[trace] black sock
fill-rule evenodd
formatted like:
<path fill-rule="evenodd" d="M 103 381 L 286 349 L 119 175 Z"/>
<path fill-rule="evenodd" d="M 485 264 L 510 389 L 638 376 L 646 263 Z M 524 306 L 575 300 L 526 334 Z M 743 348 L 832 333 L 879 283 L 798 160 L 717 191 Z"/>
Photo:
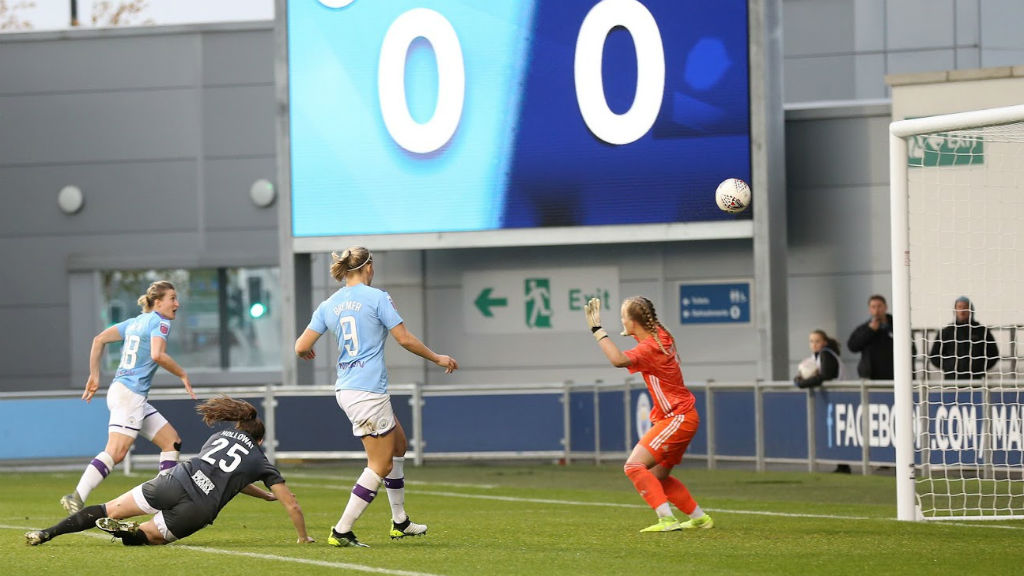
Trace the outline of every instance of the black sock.
<path fill-rule="evenodd" d="M 69 516 L 46 531 L 51 538 L 59 535 L 83 531 L 95 527 L 96 520 L 106 516 L 105 504 L 88 506 L 78 512 Z"/>
<path fill-rule="evenodd" d="M 122 536 L 121 537 L 122 544 L 126 546 L 135 546 L 148 545 L 149 543 L 148 538 L 145 533 L 140 528 L 131 534 Z"/>

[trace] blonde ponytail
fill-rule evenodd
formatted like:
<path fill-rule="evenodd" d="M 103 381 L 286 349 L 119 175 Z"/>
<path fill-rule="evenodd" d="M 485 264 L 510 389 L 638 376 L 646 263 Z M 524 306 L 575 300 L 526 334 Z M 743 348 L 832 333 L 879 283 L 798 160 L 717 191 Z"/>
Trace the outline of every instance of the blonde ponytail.
<path fill-rule="evenodd" d="M 172 283 L 168 281 L 154 281 L 148 288 L 145 294 L 142 295 L 136 300 L 143 312 L 151 312 L 156 301 L 162 299 L 167 292 L 175 289 Z"/>
<path fill-rule="evenodd" d="M 344 282 L 348 273 L 361 269 L 368 264 L 373 262 L 372 255 L 367 248 L 360 246 L 354 246 L 344 250 L 340 255 L 336 252 L 331 252 L 332 262 L 330 269 L 331 276 L 338 282 Z"/>

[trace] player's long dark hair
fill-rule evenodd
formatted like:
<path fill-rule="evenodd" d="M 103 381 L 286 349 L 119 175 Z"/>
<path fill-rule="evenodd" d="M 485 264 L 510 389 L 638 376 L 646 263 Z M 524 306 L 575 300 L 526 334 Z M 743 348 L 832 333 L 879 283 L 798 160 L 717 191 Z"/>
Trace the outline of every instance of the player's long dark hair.
<path fill-rule="evenodd" d="M 203 417 L 203 422 L 210 426 L 217 422 L 235 422 L 235 428 L 245 433 L 258 443 L 262 440 L 265 434 L 265 427 L 255 407 L 246 401 L 234 399 L 223 395 L 208 400 L 196 407 L 196 411 Z"/>

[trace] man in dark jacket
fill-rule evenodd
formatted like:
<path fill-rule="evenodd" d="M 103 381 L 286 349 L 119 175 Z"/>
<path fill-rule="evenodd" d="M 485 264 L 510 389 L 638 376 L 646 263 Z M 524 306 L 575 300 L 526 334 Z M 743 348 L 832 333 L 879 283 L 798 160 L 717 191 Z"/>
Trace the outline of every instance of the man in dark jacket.
<path fill-rule="evenodd" d="M 851 351 L 861 353 L 861 358 L 858 364 L 858 375 L 862 378 L 877 380 L 894 380 L 893 355 L 893 335 L 892 316 L 887 313 L 887 302 L 883 296 L 876 294 L 869 297 L 868 304 L 870 317 L 868 321 L 856 328 L 848 339 L 848 347 Z"/>
<path fill-rule="evenodd" d="M 943 328 L 932 346 L 929 356 L 930 363 L 943 370 L 945 380 L 969 379 L 983 379 L 985 372 L 998 362 L 999 356 L 998 347 L 989 329 L 975 320 L 973 304 L 966 296 L 961 296 L 954 301 L 954 322 Z"/>

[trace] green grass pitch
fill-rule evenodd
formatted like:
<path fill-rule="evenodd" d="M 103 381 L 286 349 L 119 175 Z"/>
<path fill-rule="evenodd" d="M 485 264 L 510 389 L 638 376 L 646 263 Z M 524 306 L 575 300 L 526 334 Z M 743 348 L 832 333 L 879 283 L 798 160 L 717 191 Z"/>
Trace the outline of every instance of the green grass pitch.
<path fill-rule="evenodd" d="M 415 521 L 429 524 L 427 536 L 389 541 L 390 508 L 383 490 L 354 529 L 369 549 L 336 549 L 326 544 L 327 532 L 341 513 L 360 466 L 281 466 L 303 508 L 316 544 L 299 545 L 282 506 L 239 495 L 222 512 L 215 524 L 180 542 L 166 547 L 125 548 L 97 530 L 63 536 L 36 548 L 24 545 L 24 531 L 49 526 L 63 517 L 58 498 L 74 486 L 79 473 L 3 473 L 0 497 L 0 553 L 4 574 L 148 575 L 178 573 L 266 575 L 277 574 L 404 574 L 492 576 L 522 574 L 922 574 L 948 573 L 1013 574 L 1024 562 L 1024 522 L 905 523 L 895 521 L 895 481 L 893 477 L 704 469 L 690 463 L 675 472 L 716 520 L 716 528 L 707 531 L 640 534 L 638 530 L 654 522 L 656 517 L 637 495 L 618 465 L 474 464 L 431 463 L 419 468 L 407 465 L 407 507 Z M 128 477 L 116 470 L 94 493 L 89 503 L 109 500 L 148 478 L 142 474 Z"/>

